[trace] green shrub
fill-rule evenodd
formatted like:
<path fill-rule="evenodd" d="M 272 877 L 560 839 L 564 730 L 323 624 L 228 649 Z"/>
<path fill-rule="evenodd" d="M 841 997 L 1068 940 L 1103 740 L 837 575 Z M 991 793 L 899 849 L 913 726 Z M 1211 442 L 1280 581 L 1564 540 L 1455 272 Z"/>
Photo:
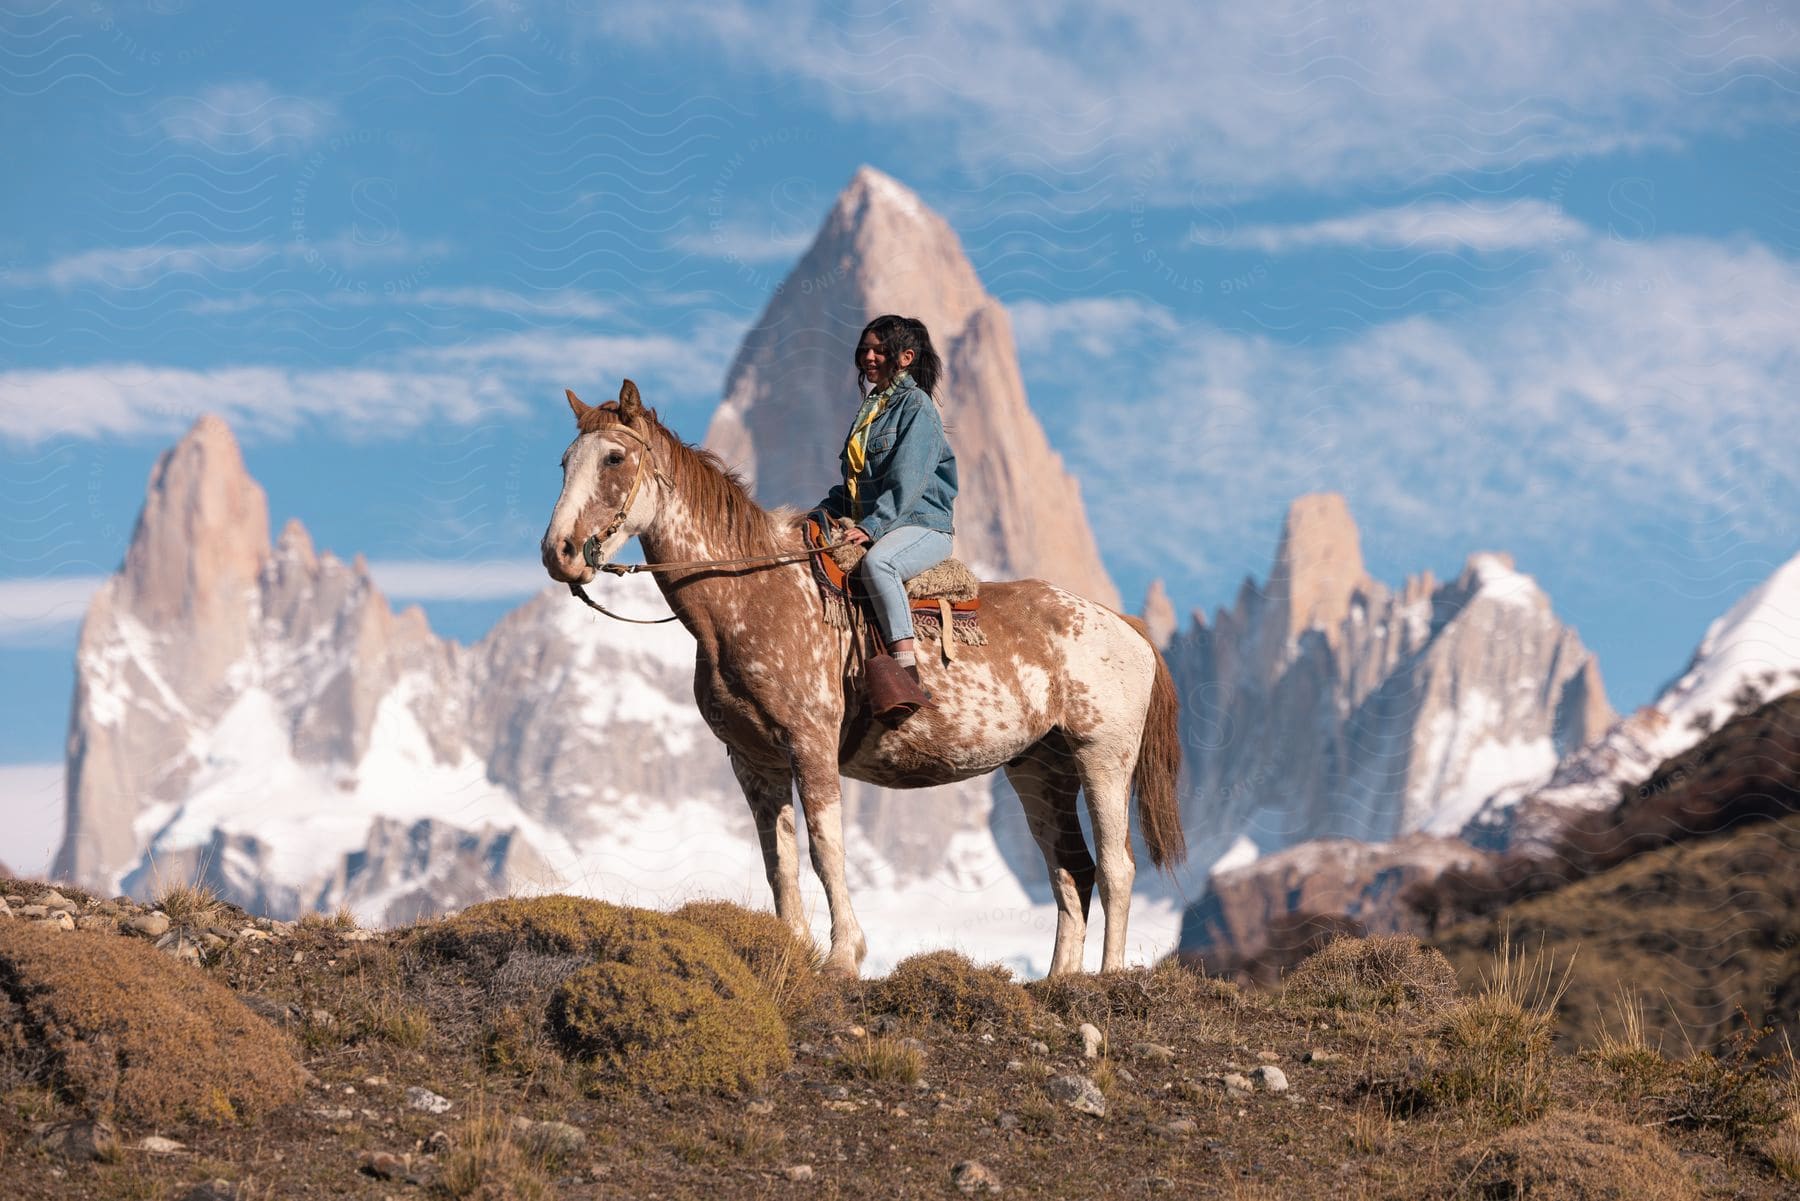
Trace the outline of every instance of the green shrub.
<path fill-rule="evenodd" d="M 870 982 L 864 998 L 871 1011 L 895 1016 L 905 1021 L 934 1023 L 966 1033 L 984 1029 L 1011 1030 L 1028 1026 L 1034 1009 L 1028 992 L 1014 982 L 1009 970 L 999 965 L 979 967 L 965 956 L 949 950 L 914 955 L 900 962 L 887 977 Z"/>
<path fill-rule="evenodd" d="M 718 937 L 688 922 L 646 911 L 624 909 L 605 946 L 605 958 L 567 977 L 550 998 L 550 1029 L 568 1055 L 590 1066 L 593 1084 L 637 1086 L 658 1093 L 750 1087 L 791 1063 L 785 1026 L 773 1001 L 746 966 Z"/>
<path fill-rule="evenodd" d="M 785 922 L 771 912 L 750 909 L 721 899 L 691 902 L 675 912 L 674 917 L 696 924 L 718 936 L 743 960 L 776 1003 L 785 1018 L 792 1020 L 812 1011 L 826 990 L 818 971 L 821 955 L 809 939 L 800 939 Z"/>

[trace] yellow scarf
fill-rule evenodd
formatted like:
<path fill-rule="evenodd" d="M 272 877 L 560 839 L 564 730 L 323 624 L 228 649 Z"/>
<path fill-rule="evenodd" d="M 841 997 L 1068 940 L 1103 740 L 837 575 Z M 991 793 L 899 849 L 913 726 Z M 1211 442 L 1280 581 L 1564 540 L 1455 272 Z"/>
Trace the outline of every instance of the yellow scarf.
<path fill-rule="evenodd" d="M 904 380 L 909 382 L 909 376 L 902 371 L 885 389 L 870 394 L 865 400 L 852 427 L 846 446 L 846 459 L 851 471 L 845 481 L 846 491 L 851 502 L 851 520 L 860 520 L 862 513 L 857 477 L 865 468 L 867 463 L 866 447 L 867 429 Z"/>

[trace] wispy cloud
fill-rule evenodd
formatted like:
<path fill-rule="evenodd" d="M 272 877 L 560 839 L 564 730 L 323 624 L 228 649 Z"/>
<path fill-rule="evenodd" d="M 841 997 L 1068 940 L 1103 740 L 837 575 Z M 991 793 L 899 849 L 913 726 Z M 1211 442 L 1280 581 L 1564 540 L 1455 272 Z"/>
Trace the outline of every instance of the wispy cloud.
<path fill-rule="evenodd" d="M 378 244 L 360 242 L 349 234 L 339 234 L 317 241 L 279 241 L 174 243 L 115 247 L 98 247 L 57 258 L 39 267 L 22 268 L 0 273 L 0 286 L 69 289 L 86 286 L 117 289 L 141 288 L 180 275 L 208 281 L 274 265 L 311 265 L 324 256 L 343 268 L 440 258 L 451 250 L 443 241 L 419 242 L 397 237 Z"/>
<path fill-rule="evenodd" d="M 1428 251 L 1471 251 L 1479 253 L 1539 249 L 1588 236 L 1585 227 L 1554 205 L 1526 198 L 1504 202 L 1464 201 L 1428 201 L 1366 211 L 1357 214 L 1300 224 L 1250 226 L 1219 238 L 1208 233 L 1192 239 L 1206 243 L 1276 253 L 1323 247 Z"/>
<path fill-rule="evenodd" d="M 21 878 L 47 878 L 56 851 L 63 838 L 65 820 L 64 765 L 60 762 L 0 764 L 0 808 L 8 817 L 0 826 L 0 862 Z"/>
<path fill-rule="evenodd" d="M 282 438 L 325 426 L 346 437 L 372 439 L 404 437 L 428 424 L 468 425 L 526 411 L 528 396 L 558 395 L 564 385 L 597 392 L 614 388 L 625 374 L 639 381 L 650 404 L 687 403 L 713 396 L 742 324 L 704 315 L 687 332 L 576 334 L 524 331 L 466 343 L 413 350 L 352 366 L 310 369 L 270 365 L 233 365 L 196 369 L 134 362 L 0 372 L 0 437 L 30 443 L 52 438 L 154 437 L 176 433 L 204 412 L 219 413 L 252 438 Z"/>
<path fill-rule="evenodd" d="M 1628 244 L 1597 237 L 1551 258 L 1534 285 L 1445 316 L 1410 316 L 1332 342 L 1301 344 L 1228 332 L 1200 322 L 1179 322 L 1153 354 L 1133 345 L 1115 359 L 1051 337 L 1036 348 L 1035 371 L 1110 380 L 1108 421 L 1072 424 L 1067 454 L 1080 473 L 1100 542 L 1142 570 L 1234 571 L 1265 556 L 1272 525 L 1294 495 L 1322 489 L 1344 491 L 1365 526 L 1419 545 L 1504 548 L 1562 563 L 1626 542 L 1666 556 L 1674 529 L 1800 543 L 1800 409 L 1784 402 L 1800 369 L 1800 265 L 1758 245 L 1684 239 Z"/>
<path fill-rule="evenodd" d="M 547 577 L 542 564 L 535 560 L 375 560 L 368 566 L 375 583 L 392 599 L 402 601 L 484 601 L 513 599 L 533 595 L 547 586 Z"/>
<path fill-rule="evenodd" d="M 191 312 L 206 315 L 227 314 L 273 307 L 291 307 L 302 304 L 328 309 L 372 308 L 413 308 L 433 310 L 485 312 L 517 317 L 559 317 L 577 320 L 602 320 L 616 315 L 619 307 L 609 300 L 582 291 L 562 289 L 528 293 L 481 286 L 467 286 L 372 292 L 333 291 L 322 293 L 273 293 L 241 292 L 230 296 L 199 299 L 185 306 Z"/>
<path fill-rule="evenodd" d="M 708 41 L 730 61 L 806 91 L 836 114 L 878 120 L 909 153 L 942 155 L 944 130 L 964 163 L 987 172 L 1104 172 L 1140 194 L 1186 193 L 1194 180 L 1251 189 L 1378 180 L 1412 180 L 1669 141 L 1731 121 L 1796 112 L 1800 31 L 1779 5 L 1732 4 L 1703 10 L 1636 0 L 1578 0 L 1546 5 L 1501 5 L 1465 0 L 1426 5 L 1333 5 L 1297 0 L 1251 5 L 1183 0 L 1098 3 L 1075 0 L 1016 7 L 966 0 L 853 14 L 823 0 L 664 0 L 654 5 L 595 8 L 593 30 L 611 41 L 659 46 Z"/>
<path fill-rule="evenodd" d="M 35 642 L 61 634 L 80 622 L 94 593 L 104 581 L 104 577 L 84 575 L 57 577 L 0 579 L 0 646 Z"/>
<path fill-rule="evenodd" d="M 280 94 L 262 81 L 249 81 L 217 84 L 194 96 L 169 99 L 156 106 L 155 127 L 162 135 L 178 143 L 196 144 L 218 153 L 231 154 L 300 148 L 318 139 L 327 130 L 332 116 L 329 106 L 300 97 Z"/>
<path fill-rule="evenodd" d="M 705 230 L 681 234 L 672 239 L 673 248 L 702 257 L 752 264 L 783 262 L 796 258 L 812 241 L 815 231 L 810 228 L 784 231 L 742 222 L 729 222 L 715 225 Z"/>

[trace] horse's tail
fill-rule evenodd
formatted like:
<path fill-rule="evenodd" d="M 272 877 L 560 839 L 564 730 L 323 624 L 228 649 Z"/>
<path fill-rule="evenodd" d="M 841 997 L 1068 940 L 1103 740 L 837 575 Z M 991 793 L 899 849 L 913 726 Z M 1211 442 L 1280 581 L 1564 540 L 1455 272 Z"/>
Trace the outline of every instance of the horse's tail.
<path fill-rule="evenodd" d="M 1157 650 L 1145 623 L 1134 616 L 1120 615 L 1150 645 L 1155 661 L 1155 671 L 1133 779 L 1143 837 L 1155 867 L 1169 871 L 1186 860 L 1187 846 L 1181 824 L 1178 790 L 1182 751 L 1179 729 L 1179 698 L 1163 654 Z"/>

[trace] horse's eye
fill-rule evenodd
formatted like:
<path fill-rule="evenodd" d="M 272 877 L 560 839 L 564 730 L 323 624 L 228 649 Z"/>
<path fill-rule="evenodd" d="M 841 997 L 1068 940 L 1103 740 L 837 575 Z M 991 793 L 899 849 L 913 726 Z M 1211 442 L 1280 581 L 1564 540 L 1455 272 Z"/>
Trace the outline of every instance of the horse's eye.
<path fill-rule="evenodd" d="M 608 466 L 615 466 L 621 464 L 624 460 L 625 456 L 622 451 L 615 450 L 608 455 L 605 461 Z"/>

